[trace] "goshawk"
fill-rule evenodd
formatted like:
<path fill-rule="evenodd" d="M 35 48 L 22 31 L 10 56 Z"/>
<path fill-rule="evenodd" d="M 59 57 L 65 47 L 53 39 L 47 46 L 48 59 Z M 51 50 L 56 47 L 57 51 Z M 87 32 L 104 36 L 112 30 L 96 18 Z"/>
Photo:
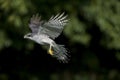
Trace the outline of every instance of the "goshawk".
<path fill-rule="evenodd" d="M 33 33 L 29 33 L 24 36 L 24 38 L 26 38 L 34 41 L 38 43 L 39 44 L 43 45 L 47 45 L 49 46 L 48 53 L 52 56 L 57 58 L 57 60 L 64 62 L 68 62 L 68 52 L 64 46 L 65 45 L 59 45 L 55 43 L 54 39 L 58 37 L 61 33 L 62 32 L 64 27 L 68 21 L 69 20 L 65 18 L 67 18 L 67 15 L 64 16 L 64 13 L 60 14 L 55 15 L 57 16 L 53 16 L 47 21 L 45 21 L 41 20 L 41 16 L 40 16 L 37 14 L 32 16 L 31 20 L 30 18 L 30 22 L 29 26 L 32 32 Z"/>

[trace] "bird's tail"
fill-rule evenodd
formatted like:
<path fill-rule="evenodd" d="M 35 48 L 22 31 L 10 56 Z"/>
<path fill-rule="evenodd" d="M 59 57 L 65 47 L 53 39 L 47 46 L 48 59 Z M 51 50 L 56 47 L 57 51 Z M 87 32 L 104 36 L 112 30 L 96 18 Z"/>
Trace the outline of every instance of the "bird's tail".
<path fill-rule="evenodd" d="M 58 60 L 64 62 L 62 63 L 67 63 L 69 59 L 68 56 L 69 58 L 68 52 L 64 46 L 65 45 L 59 45 L 55 43 L 54 42 L 53 51 L 53 57 L 56 57 Z"/>

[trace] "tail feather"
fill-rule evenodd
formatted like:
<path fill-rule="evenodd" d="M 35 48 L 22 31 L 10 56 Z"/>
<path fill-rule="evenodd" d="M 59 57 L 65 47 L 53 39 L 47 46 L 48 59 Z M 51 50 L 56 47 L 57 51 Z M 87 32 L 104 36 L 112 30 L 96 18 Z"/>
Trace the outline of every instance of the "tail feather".
<path fill-rule="evenodd" d="M 64 62 L 62 63 L 67 63 L 69 59 L 68 56 L 69 58 L 68 52 L 64 46 L 65 45 L 61 45 L 55 44 L 54 45 L 53 49 L 54 53 L 53 57 L 56 57 L 58 60 Z"/>

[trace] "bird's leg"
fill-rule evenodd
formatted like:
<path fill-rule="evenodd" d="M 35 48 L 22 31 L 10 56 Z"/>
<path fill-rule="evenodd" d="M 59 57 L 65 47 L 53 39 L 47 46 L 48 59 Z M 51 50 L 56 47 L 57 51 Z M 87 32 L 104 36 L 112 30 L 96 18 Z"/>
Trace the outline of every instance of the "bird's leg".
<path fill-rule="evenodd" d="M 50 45 L 49 51 L 48 51 L 50 55 L 54 55 L 53 54 L 52 46 Z"/>

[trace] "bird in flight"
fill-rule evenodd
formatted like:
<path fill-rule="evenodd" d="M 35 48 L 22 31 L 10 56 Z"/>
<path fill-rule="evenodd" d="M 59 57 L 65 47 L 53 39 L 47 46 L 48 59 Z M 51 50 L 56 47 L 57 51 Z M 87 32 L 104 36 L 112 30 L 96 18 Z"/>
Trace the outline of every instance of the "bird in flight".
<path fill-rule="evenodd" d="M 54 39 L 58 37 L 61 33 L 63 31 L 64 27 L 67 23 L 68 22 L 67 15 L 66 16 L 63 12 L 62 14 L 57 14 L 56 16 L 52 16 L 48 21 L 45 21 L 41 20 L 41 16 L 40 16 L 37 14 L 32 16 L 30 20 L 29 27 L 30 28 L 32 32 L 25 35 L 24 38 L 26 38 L 32 40 L 41 45 L 45 45 L 49 46 L 48 53 L 52 56 L 56 58 L 57 58 L 57 60 L 64 62 L 62 63 L 67 63 L 69 59 L 67 58 L 69 57 L 68 52 L 64 46 L 65 45 L 60 45 L 55 43 Z"/>

